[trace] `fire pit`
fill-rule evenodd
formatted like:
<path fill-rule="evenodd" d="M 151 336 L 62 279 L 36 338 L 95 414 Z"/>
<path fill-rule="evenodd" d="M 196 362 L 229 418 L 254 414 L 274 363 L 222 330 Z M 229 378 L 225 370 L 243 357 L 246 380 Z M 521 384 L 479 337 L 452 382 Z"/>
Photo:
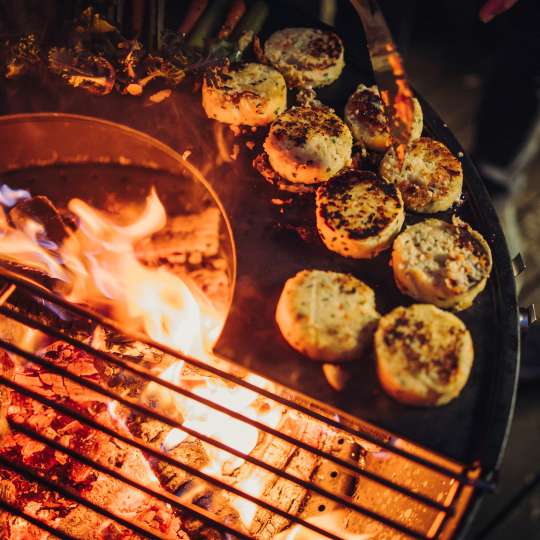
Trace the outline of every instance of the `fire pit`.
<path fill-rule="evenodd" d="M 80 249 L 62 253 L 64 259 L 79 256 L 67 278 L 41 252 L 32 255 L 8 233 L 1 248 L 8 263 L 0 269 L 2 279 L 0 345 L 9 355 L 2 356 L 2 381 L 10 431 L 1 440 L 0 465 L 3 538 L 14 538 L 29 526 L 33 538 L 46 537 L 46 530 L 63 538 L 162 537 L 220 538 L 227 533 L 240 538 L 315 538 L 363 538 L 363 533 L 378 538 L 450 538 L 468 507 L 475 487 L 482 487 L 479 467 L 460 464 L 266 379 L 211 352 L 227 314 L 234 288 L 235 246 L 221 203 L 200 173 L 171 150 L 145 135 L 107 122 L 64 114 L 5 117 L 0 123 L 2 171 L 4 207 L 32 209 L 38 195 L 52 202 L 69 228 L 69 220 L 76 221 Z M 146 279 L 138 278 L 136 290 L 114 290 L 130 281 L 121 261 L 133 255 L 155 289 L 145 290 Z M 170 300 L 186 316 L 177 320 L 155 302 L 155 296 Z M 137 302 L 146 309 L 149 320 L 130 305 L 119 308 L 121 301 L 146 298 L 150 294 L 152 303 Z M 119 254 L 112 260 L 103 260 L 100 242 Z M 35 246 L 54 250 L 38 230 Z M 165 208 L 167 215 L 165 228 L 156 226 Z M 171 275 L 174 291 L 161 290 Z"/>
<path fill-rule="evenodd" d="M 40 76 L 9 82 L 3 95 L 8 112 L 60 111 L 54 114 L 18 114 L 0 119 L 0 261 L 0 536 L 7 539 L 76 538 L 197 538 L 358 539 L 453 538 L 464 532 L 484 491 L 491 489 L 501 459 L 513 406 L 519 344 L 515 288 L 511 262 L 494 212 L 475 168 L 440 118 L 422 101 L 425 134 L 444 143 L 460 160 L 464 171 L 464 201 L 454 212 L 488 239 L 495 265 L 486 289 L 470 309 L 460 314 L 474 338 L 475 360 L 470 379 L 461 396 L 445 407 L 429 410 L 403 406 L 382 393 L 370 358 L 351 369 L 351 383 L 339 393 L 329 386 L 321 368 L 287 345 L 275 324 L 275 306 L 285 280 L 304 268 L 328 269 L 357 275 L 375 289 L 380 313 L 410 302 L 394 286 L 386 254 L 371 260 L 351 260 L 329 252 L 316 235 L 312 199 L 276 190 L 253 169 L 252 162 L 261 147 L 264 130 L 230 129 L 205 117 L 199 92 L 182 85 L 161 95 L 164 101 L 130 97 L 114 92 L 98 97 Z M 341 112 L 358 82 L 372 79 L 365 51 L 346 43 L 346 68 L 338 81 L 317 93 L 322 102 Z M 260 38 L 287 26 L 306 26 L 306 18 L 276 1 Z M 408 226 L 420 218 L 407 214 Z"/>

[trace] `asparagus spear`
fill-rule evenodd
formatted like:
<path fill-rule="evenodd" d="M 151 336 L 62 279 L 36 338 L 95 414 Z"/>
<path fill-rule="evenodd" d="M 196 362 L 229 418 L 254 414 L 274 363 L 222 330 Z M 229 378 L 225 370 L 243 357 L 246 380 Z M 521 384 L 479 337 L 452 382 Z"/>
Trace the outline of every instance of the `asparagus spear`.
<path fill-rule="evenodd" d="M 193 47 L 200 48 L 204 48 L 206 40 L 210 37 L 215 35 L 225 17 L 229 3 L 229 0 L 215 0 L 205 11 L 198 21 L 193 30 L 188 41 L 188 44 Z"/>
<path fill-rule="evenodd" d="M 260 0 L 256 0 L 250 7 L 244 17 L 240 21 L 235 30 L 232 36 L 232 40 L 238 40 L 242 35 L 245 32 L 251 31 L 255 35 L 261 30 L 269 14 L 269 8 L 267 2 Z"/>

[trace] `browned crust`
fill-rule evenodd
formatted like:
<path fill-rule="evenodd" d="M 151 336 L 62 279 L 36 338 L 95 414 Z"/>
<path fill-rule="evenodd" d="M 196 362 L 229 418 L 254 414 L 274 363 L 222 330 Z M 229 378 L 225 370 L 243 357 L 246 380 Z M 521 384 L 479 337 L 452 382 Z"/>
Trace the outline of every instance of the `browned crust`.
<path fill-rule="evenodd" d="M 294 118 L 290 119 L 280 116 L 273 124 L 271 130 L 274 137 L 278 140 L 291 140 L 296 146 L 301 146 L 306 143 L 308 135 L 311 131 L 315 131 L 329 137 L 340 137 L 347 128 L 343 121 L 335 114 L 328 114 L 332 110 L 323 106 L 313 106 L 305 107 L 294 107 Z"/>
<path fill-rule="evenodd" d="M 285 31 L 290 30 L 310 31 L 314 37 L 310 40 L 303 49 L 294 50 L 289 48 L 286 56 L 273 64 L 279 68 L 286 77 L 290 86 L 301 86 L 315 82 L 309 75 L 310 72 L 323 72 L 335 66 L 343 56 L 344 50 L 343 44 L 341 38 L 333 32 L 324 31 L 319 29 L 311 29 L 307 28 L 303 29 L 285 29 Z M 290 37 L 283 34 L 284 31 L 277 31 L 282 35 L 281 39 L 290 41 Z M 268 40 L 272 40 L 272 35 Z"/>
<path fill-rule="evenodd" d="M 310 41 L 305 53 L 309 55 L 310 61 L 298 61 L 297 67 L 304 70 L 325 69 L 335 64 L 335 61 L 339 59 L 343 53 L 343 46 L 341 40 L 338 35 L 333 32 L 325 32 L 321 30 L 315 29 L 316 37 Z"/>
<path fill-rule="evenodd" d="M 474 349 L 470 334 L 463 322 L 454 316 L 431 305 L 416 304 L 408 307 L 400 306 L 382 318 L 375 335 L 375 344 L 378 374 L 382 387 L 398 401 L 414 406 L 435 406 L 442 405 L 459 395 L 467 381 L 474 357 Z"/>
<path fill-rule="evenodd" d="M 305 184 L 297 182 L 291 182 L 279 175 L 272 167 L 269 161 L 268 155 L 264 150 L 254 158 L 252 165 L 261 175 L 266 181 L 281 190 L 302 194 L 305 193 L 313 193 L 319 185 L 317 184 Z"/>
<path fill-rule="evenodd" d="M 443 143 L 426 137 L 421 137 L 408 145 L 404 164 L 401 173 L 396 170 L 397 162 L 393 155 L 393 149 L 390 149 L 381 163 L 380 170 L 382 176 L 397 184 L 401 192 L 407 209 L 419 212 L 433 212 L 445 210 L 457 201 L 461 192 L 462 167 L 460 162 Z M 423 183 L 413 181 L 407 176 L 413 169 L 412 159 L 420 159 L 426 163 L 433 163 L 437 169 L 431 172 L 427 182 Z"/>
<path fill-rule="evenodd" d="M 373 130 L 388 132 L 387 124 L 383 108 L 382 101 L 378 95 L 367 87 L 366 89 L 357 90 L 351 95 L 346 105 L 346 114 L 349 118 L 362 124 L 373 128 Z"/>
<path fill-rule="evenodd" d="M 395 353 L 399 348 L 404 351 L 407 363 L 406 370 L 414 376 L 424 372 L 430 377 L 443 384 L 448 384 L 451 378 L 457 372 L 462 335 L 466 334 L 466 329 L 453 327 L 449 328 L 449 333 L 454 338 L 445 349 L 437 351 L 441 354 L 428 362 L 422 362 L 418 350 L 426 348 L 432 338 L 423 321 L 419 320 L 411 321 L 408 316 L 406 308 L 400 306 L 401 314 L 391 324 L 385 328 L 383 340 L 390 353 Z"/>
<path fill-rule="evenodd" d="M 331 229 L 345 231 L 349 238 L 357 240 L 364 239 L 378 235 L 393 221 L 394 217 L 387 216 L 382 205 L 369 227 L 361 229 L 350 222 L 340 209 L 345 205 L 350 197 L 349 191 L 351 186 L 362 183 L 370 185 L 368 191 L 378 191 L 384 194 L 383 204 L 392 199 L 401 209 L 402 203 L 396 186 L 381 179 L 371 171 L 362 171 L 349 169 L 342 172 L 326 184 L 319 188 L 318 195 L 327 197 L 328 201 L 320 204 L 319 209 L 321 216 L 325 221 L 327 226 Z"/>
<path fill-rule="evenodd" d="M 222 95 L 223 98 L 237 105 L 244 99 L 260 100 L 260 96 L 253 92 L 248 90 L 233 92 L 229 84 L 233 76 L 233 74 L 241 70 L 244 66 L 241 64 L 236 64 L 234 65 L 224 65 L 211 68 L 205 72 L 204 79 L 204 83 L 207 88 L 226 91 Z M 254 81 L 255 85 L 258 81 Z"/>

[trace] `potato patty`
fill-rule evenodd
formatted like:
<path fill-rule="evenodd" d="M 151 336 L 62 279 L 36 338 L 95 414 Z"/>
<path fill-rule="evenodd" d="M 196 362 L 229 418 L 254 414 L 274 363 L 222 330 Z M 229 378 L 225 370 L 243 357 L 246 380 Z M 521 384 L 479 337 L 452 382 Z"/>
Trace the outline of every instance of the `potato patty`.
<path fill-rule="evenodd" d="M 339 78 L 344 66 L 344 48 L 341 39 L 334 33 L 318 29 L 304 28 L 288 28 L 274 32 L 266 42 L 264 48 L 265 57 L 282 73 L 290 87 L 317 87 L 329 85 Z"/>
<path fill-rule="evenodd" d="M 343 361 L 359 358 L 370 345 L 379 316 L 375 307 L 375 296 L 373 290 L 361 281 L 348 274 L 316 270 L 303 270 L 287 281 L 281 294 L 276 311 L 276 321 L 286 341 L 294 348 L 314 360 L 329 362 Z"/>
<path fill-rule="evenodd" d="M 375 334 L 375 349 L 378 375 L 382 386 L 395 399 L 406 404 L 426 406 L 443 405 L 458 396 L 468 379 L 474 358 L 473 342 L 469 332 L 463 322 L 454 315 L 431 305 L 417 304 L 409 307 L 399 307 L 381 318 Z"/>
<path fill-rule="evenodd" d="M 293 107 L 281 115 L 272 125 L 263 145 L 272 168 L 281 176 L 292 183 L 313 184 L 322 182 L 331 178 L 339 171 L 350 163 L 352 148 L 352 136 L 347 126 L 333 111 L 325 107 Z"/>
<path fill-rule="evenodd" d="M 360 83 L 354 93 L 349 97 L 345 109 L 345 119 L 355 139 L 368 149 L 377 152 L 384 152 L 391 146 L 391 139 L 383 104 L 378 88 L 374 85 L 370 87 Z M 417 139 L 421 136 L 423 128 L 423 115 L 419 101 L 413 97 L 414 113 L 410 139 L 412 141 Z"/>
<path fill-rule="evenodd" d="M 392 266 L 396 284 L 403 293 L 417 300 L 432 303 L 440 307 L 461 310 L 470 306 L 478 294 L 484 289 L 492 267 L 492 258 L 490 248 L 482 236 L 467 224 L 454 217 L 453 222 L 449 223 L 436 219 L 429 219 L 409 227 L 396 238 L 392 252 Z"/>
<path fill-rule="evenodd" d="M 317 189 L 316 196 L 316 210 L 317 228 L 323 241 L 328 248 L 344 256 L 355 258 L 371 258 L 387 248 L 401 229 L 405 216 L 402 198 L 396 186 L 381 179 L 371 172 L 354 170 L 347 170 Z"/>
<path fill-rule="evenodd" d="M 227 124 L 256 126 L 268 124 L 275 120 L 286 108 L 287 94 L 286 84 L 282 75 L 272 67 L 256 63 L 244 63 L 244 64 L 221 66 L 212 68 L 206 72 L 203 82 L 202 95 L 202 101 L 203 107 L 208 117 Z"/>
<path fill-rule="evenodd" d="M 406 209 L 424 213 L 434 213 L 446 210 L 459 200 L 462 192 L 463 174 L 461 163 L 450 151 L 445 145 L 438 141 L 424 137 L 412 142 L 407 147 L 404 162 L 401 169 L 393 148 L 389 149 L 382 161 L 380 167 L 380 173 L 382 177 L 398 185 L 404 200 Z"/>

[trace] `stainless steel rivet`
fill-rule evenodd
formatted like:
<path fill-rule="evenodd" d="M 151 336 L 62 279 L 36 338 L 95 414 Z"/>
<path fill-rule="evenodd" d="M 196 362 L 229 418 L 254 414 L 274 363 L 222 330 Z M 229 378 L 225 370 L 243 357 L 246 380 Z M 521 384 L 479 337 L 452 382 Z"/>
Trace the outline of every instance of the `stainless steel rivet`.
<path fill-rule="evenodd" d="M 527 267 L 521 253 L 519 253 L 513 258 L 512 262 L 512 266 L 514 277 L 518 277 L 520 275 L 525 271 Z"/>

